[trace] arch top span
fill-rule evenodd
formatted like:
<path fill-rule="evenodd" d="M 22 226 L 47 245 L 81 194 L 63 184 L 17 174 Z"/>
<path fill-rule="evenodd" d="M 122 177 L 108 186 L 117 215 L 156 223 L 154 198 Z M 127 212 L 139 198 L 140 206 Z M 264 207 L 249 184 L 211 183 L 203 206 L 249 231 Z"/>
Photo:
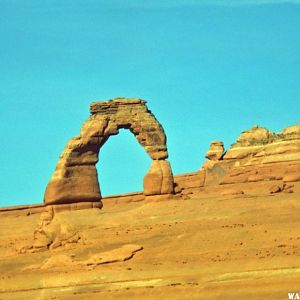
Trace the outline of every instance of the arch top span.
<path fill-rule="evenodd" d="M 166 144 L 166 135 L 161 125 L 152 113 L 148 108 L 145 100 L 134 98 L 114 98 L 116 99 L 100 102 L 94 102 L 90 104 L 91 122 L 88 126 L 92 123 L 94 123 L 94 119 L 103 119 L 103 123 L 107 126 L 98 132 L 108 138 L 111 135 L 118 134 L 118 129 L 123 128 L 129 129 L 135 136 L 140 144 L 141 144 L 152 159 L 166 159 L 168 156 Z"/>
<path fill-rule="evenodd" d="M 98 161 L 99 151 L 111 135 L 116 135 L 121 128 L 129 129 L 134 135 L 140 144 L 152 159 L 152 164 L 148 172 L 144 178 L 144 194 L 149 195 L 172 194 L 174 183 L 170 164 L 167 160 L 168 154 L 166 143 L 166 136 L 162 126 L 148 108 L 144 100 L 136 98 L 116 98 L 111 100 L 99 102 L 92 102 L 90 105 L 90 117 L 83 125 L 80 131 L 80 134 L 69 141 L 59 159 L 57 166 L 51 179 L 47 186 L 45 193 L 44 200 L 46 204 L 57 204 L 83 202 L 96 202 L 101 200 L 101 196 L 96 167 L 95 166 Z"/>

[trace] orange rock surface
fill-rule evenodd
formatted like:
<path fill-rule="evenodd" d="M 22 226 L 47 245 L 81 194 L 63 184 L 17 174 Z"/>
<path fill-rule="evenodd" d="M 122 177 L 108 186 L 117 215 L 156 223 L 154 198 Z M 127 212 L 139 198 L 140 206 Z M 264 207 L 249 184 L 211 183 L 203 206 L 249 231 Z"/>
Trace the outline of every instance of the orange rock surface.
<path fill-rule="evenodd" d="M 112 100 L 92 103 L 90 107 L 91 116 L 83 125 L 80 132 L 80 135 L 73 138 L 69 141 L 60 157 L 53 175 L 46 188 L 44 199 L 45 204 L 61 204 L 83 202 L 100 202 L 101 196 L 96 167 L 95 166 L 98 161 L 98 155 L 101 148 L 111 135 L 117 135 L 120 128 L 129 129 L 135 136 L 141 145 L 149 155 L 153 161 L 152 165 L 144 181 L 144 189 L 146 195 L 173 194 L 173 176 L 170 164 L 166 160 L 168 156 L 165 133 L 161 125 L 147 107 L 144 100 L 132 98 L 116 98 Z"/>
<path fill-rule="evenodd" d="M 144 180 L 145 188 L 144 192 L 102 198 L 102 203 L 91 201 L 81 201 L 52 205 L 32 205 L 0 209 L 0 299 L 10 300 L 21 299 L 174 299 L 236 299 L 271 300 L 288 299 L 288 293 L 299 292 L 300 272 L 300 156 L 300 124 L 286 128 L 277 134 L 256 126 L 244 132 L 224 155 L 219 143 L 212 146 L 207 160 L 198 172 L 179 175 L 173 177 L 169 163 L 165 160 L 153 159 L 153 163 Z"/>
<path fill-rule="evenodd" d="M 209 186 L 253 182 L 277 180 L 283 182 L 294 182 L 300 180 L 300 124 L 283 129 L 278 135 L 267 130 L 267 129 L 256 126 L 242 133 L 237 140 L 224 155 L 221 155 L 221 145 L 216 145 L 214 141 L 206 155 L 209 159 L 203 165 L 198 172 L 190 175 L 180 175 L 175 177 L 175 183 L 180 186 L 185 187 L 190 187 Z M 214 153 L 217 146 L 220 150 L 218 160 Z"/>
<path fill-rule="evenodd" d="M 53 219 L 44 229 L 50 238 L 48 250 L 41 248 L 32 248 L 37 238 L 33 235 L 42 219 L 47 223 L 50 219 L 35 208 L 31 208 L 1 212 L 0 235 L 0 298 L 5 300 L 26 299 L 167 299 L 261 299 L 273 300 L 287 299 L 287 292 L 299 290 L 300 274 L 300 223 L 299 219 L 300 205 L 300 182 L 294 182 L 293 193 L 270 193 L 270 189 L 277 181 L 237 183 L 233 185 L 225 185 L 184 189 L 181 194 L 164 201 L 146 201 L 144 194 L 136 194 L 103 198 L 103 208 L 66 211 L 55 213 Z M 21 251 L 26 248 L 39 251 Z"/>

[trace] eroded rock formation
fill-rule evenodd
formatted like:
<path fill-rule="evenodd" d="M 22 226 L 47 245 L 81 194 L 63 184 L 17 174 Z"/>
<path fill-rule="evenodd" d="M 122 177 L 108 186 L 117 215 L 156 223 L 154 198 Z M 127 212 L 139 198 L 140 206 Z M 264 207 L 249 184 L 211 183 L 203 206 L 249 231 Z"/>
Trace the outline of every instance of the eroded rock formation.
<path fill-rule="evenodd" d="M 300 180 L 300 125 L 285 128 L 282 132 L 277 134 L 256 126 L 242 133 L 235 144 L 234 143 L 224 156 L 222 166 L 226 171 L 226 175 L 220 179 L 220 184 L 225 184 L 243 182 L 251 182 L 271 180 L 282 180 L 286 182 L 296 180 Z"/>
<path fill-rule="evenodd" d="M 144 179 L 144 195 L 154 195 L 169 194 L 173 193 L 173 177 L 171 167 L 167 160 L 168 156 L 166 141 L 166 136 L 162 127 L 155 117 L 147 107 L 146 102 L 140 99 L 134 99 L 117 98 L 108 101 L 91 103 L 90 108 L 91 117 L 83 124 L 80 134 L 69 141 L 60 157 L 54 173 L 46 189 L 44 199 L 45 204 L 61 204 L 83 202 L 100 202 L 101 196 L 96 167 L 95 166 L 98 161 L 99 151 L 111 135 L 117 135 L 120 128 L 129 129 L 135 136 L 141 145 L 153 160 L 149 172 Z"/>
<path fill-rule="evenodd" d="M 289 182 L 300 181 L 300 124 L 286 128 L 277 134 L 259 126 L 255 126 L 245 131 L 238 137 L 237 142 L 232 145 L 228 151 L 224 154 L 221 142 L 213 142 L 209 150 L 206 154 L 207 159 L 199 171 L 191 174 L 181 175 L 175 177 L 175 184 L 184 188 L 189 188 L 242 183 L 264 181 L 280 181 L 279 185 Z M 281 188 L 282 191 L 292 190 Z"/>
<path fill-rule="evenodd" d="M 205 157 L 210 160 L 220 160 L 222 158 L 224 151 L 224 147 L 223 142 L 219 141 L 213 141 L 210 146 L 210 149 L 206 152 Z"/>

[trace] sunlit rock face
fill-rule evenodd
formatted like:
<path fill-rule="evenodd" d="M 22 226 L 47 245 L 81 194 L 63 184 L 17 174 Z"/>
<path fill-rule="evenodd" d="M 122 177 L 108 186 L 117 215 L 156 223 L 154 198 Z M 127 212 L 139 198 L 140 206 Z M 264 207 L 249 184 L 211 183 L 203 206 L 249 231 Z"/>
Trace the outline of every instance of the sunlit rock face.
<path fill-rule="evenodd" d="M 276 180 L 280 180 L 285 182 L 292 181 L 296 181 L 300 179 L 300 124 L 288 127 L 276 134 L 265 128 L 255 126 L 248 130 L 243 132 L 239 137 L 236 143 L 231 146 L 224 156 L 223 168 L 226 169 L 226 174 L 220 181 L 221 184 L 228 184 L 242 182 L 252 182 Z"/>
<path fill-rule="evenodd" d="M 242 132 L 235 143 L 224 153 L 223 143 L 218 141 L 212 141 L 209 149 L 206 154 L 206 160 L 198 172 L 187 175 L 175 177 L 175 183 L 182 188 L 191 188 L 224 185 L 247 183 L 279 181 L 280 185 L 289 182 L 293 182 L 300 181 L 300 123 L 283 129 L 280 133 L 275 133 L 265 128 L 256 125 L 249 129 Z"/>
<path fill-rule="evenodd" d="M 144 191 L 145 195 L 173 194 L 174 190 L 173 176 L 170 164 L 167 160 L 168 156 L 165 133 L 161 125 L 148 108 L 144 100 L 133 98 L 117 98 L 108 101 L 91 103 L 90 108 L 91 117 L 83 124 L 80 134 L 69 141 L 61 155 L 53 175 L 46 189 L 44 199 L 45 204 L 60 204 L 82 202 L 99 202 L 101 199 L 101 194 L 98 179 L 97 171 L 95 166 L 98 161 L 99 151 L 111 135 L 115 135 L 119 133 L 119 129 L 125 128 L 131 131 L 141 145 L 152 159 L 152 164 L 148 173 L 144 179 Z"/>
<path fill-rule="evenodd" d="M 206 152 L 205 157 L 210 160 L 220 160 L 222 158 L 224 151 L 224 147 L 223 142 L 219 141 L 212 141 L 210 145 L 210 149 Z"/>

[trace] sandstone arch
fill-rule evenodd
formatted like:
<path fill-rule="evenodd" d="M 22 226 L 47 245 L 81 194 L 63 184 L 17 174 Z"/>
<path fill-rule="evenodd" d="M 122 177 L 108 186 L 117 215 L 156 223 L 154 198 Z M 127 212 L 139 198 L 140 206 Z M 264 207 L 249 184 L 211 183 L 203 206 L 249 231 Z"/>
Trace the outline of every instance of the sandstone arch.
<path fill-rule="evenodd" d="M 145 100 L 137 99 L 116 98 L 108 101 L 91 103 L 90 108 L 91 117 L 83 124 L 80 134 L 69 141 L 60 157 L 53 175 L 46 188 L 44 199 L 45 204 L 59 204 L 85 202 L 98 202 L 102 199 L 98 180 L 97 171 L 95 166 L 98 161 L 99 151 L 111 135 L 116 135 L 121 128 L 129 129 L 132 132 L 151 158 L 152 162 L 150 169 L 144 178 L 144 193 L 146 196 L 151 195 L 172 194 L 174 190 L 173 176 L 170 164 L 167 160 L 168 156 L 165 133 L 161 125 L 147 107 Z"/>

